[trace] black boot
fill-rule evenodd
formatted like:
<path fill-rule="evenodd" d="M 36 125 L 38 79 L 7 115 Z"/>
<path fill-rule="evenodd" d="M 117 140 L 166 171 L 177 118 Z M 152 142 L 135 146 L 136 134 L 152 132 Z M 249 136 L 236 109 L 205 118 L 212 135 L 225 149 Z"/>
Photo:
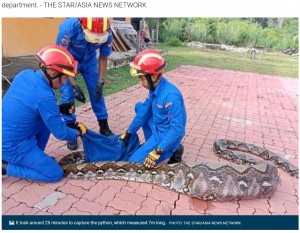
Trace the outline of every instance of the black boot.
<path fill-rule="evenodd" d="M 7 168 L 8 162 L 7 162 L 3 160 L 2 161 L 2 175 L 6 175 L 7 171 Z"/>
<path fill-rule="evenodd" d="M 76 138 L 75 141 L 68 141 L 67 144 L 67 148 L 70 150 L 77 150 L 78 149 L 78 145 L 77 140 Z"/>
<path fill-rule="evenodd" d="M 173 154 L 170 158 L 167 164 L 180 163 L 182 162 L 182 156 L 184 151 L 184 147 L 181 143 L 178 148 Z"/>
<path fill-rule="evenodd" d="M 100 127 L 100 131 L 99 129 L 100 134 L 104 135 L 105 136 L 110 136 L 115 134 L 109 129 L 109 128 L 107 119 L 103 120 L 98 120 L 98 121 Z"/>
<path fill-rule="evenodd" d="M 78 148 L 77 138 L 76 137 L 75 141 L 68 141 L 67 144 L 67 148 L 70 150 L 77 150 Z M 69 123 L 66 125 L 70 128 L 76 129 L 76 124 L 74 123 Z"/>

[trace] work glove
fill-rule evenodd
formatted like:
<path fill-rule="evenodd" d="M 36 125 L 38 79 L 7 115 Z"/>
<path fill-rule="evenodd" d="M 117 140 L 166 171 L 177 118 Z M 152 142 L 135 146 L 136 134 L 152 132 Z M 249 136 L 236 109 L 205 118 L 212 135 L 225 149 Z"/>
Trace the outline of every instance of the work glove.
<path fill-rule="evenodd" d="M 87 133 L 88 129 L 87 128 L 84 124 L 80 122 L 76 122 L 75 125 L 75 129 L 79 131 L 79 135 L 82 137 L 83 135 Z"/>
<path fill-rule="evenodd" d="M 81 88 L 77 85 L 73 85 L 72 88 L 73 86 L 74 94 L 75 98 L 79 101 L 83 103 L 85 103 L 86 99 L 84 94 Z"/>
<path fill-rule="evenodd" d="M 95 91 L 94 97 L 96 102 L 99 102 L 101 98 L 103 95 L 103 90 L 104 82 L 101 82 L 97 84 Z"/>
<path fill-rule="evenodd" d="M 118 141 L 123 141 L 123 142 L 126 148 L 128 146 L 129 140 L 131 135 L 132 134 L 127 131 L 129 130 L 126 130 L 124 134 L 121 135 Z"/>
<path fill-rule="evenodd" d="M 61 114 L 72 115 L 75 111 L 75 107 L 74 103 L 68 102 L 66 103 L 60 104 L 59 106 L 59 110 Z"/>
<path fill-rule="evenodd" d="M 143 165 L 147 168 L 151 168 L 155 167 L 156 163 L 156 162 L 160 157 L 161 153 L 162 155 L 162 150 L 161 148 L 157 148 L 155 149 L 148 154 L 148 155 L 144 161 Z"/>

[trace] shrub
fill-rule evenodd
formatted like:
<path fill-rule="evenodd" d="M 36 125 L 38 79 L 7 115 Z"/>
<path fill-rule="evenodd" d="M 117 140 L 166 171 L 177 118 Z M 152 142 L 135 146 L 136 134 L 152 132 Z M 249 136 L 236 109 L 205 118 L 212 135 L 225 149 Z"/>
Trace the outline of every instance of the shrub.
<path fill-rule="evenodd" d="M 177 38 L 173 37 L 172 37 L 168 39 L 167 40 L 164 44 L 165 44 L 165 45 L 174 47 L 181 46 L 183 45 L 181 41 Z"/>
<path fill-rule="evenodd" d="M 261 47 L 270 48 L 278 51 L 290 47 L 298 49 L 298 18 L 291 18 L 279 19 L 284 21 L 281 29 L 275 24 L 270 24 L 268 27 L 268 22 L 278 21 L 277 18 L 272 21 L 267 18 L 265 20 L 254 18 L 175 18 L 161 19 L 160 35 L 159 36 L 160 42 L 166 43 L 167 45 L 174 46 L 178 46 L 182 45 L 182 42 L 187 42 L 196 41 L 206 43 L 211 43 L 226 44 L 235 46 L 254 47 Z"/>

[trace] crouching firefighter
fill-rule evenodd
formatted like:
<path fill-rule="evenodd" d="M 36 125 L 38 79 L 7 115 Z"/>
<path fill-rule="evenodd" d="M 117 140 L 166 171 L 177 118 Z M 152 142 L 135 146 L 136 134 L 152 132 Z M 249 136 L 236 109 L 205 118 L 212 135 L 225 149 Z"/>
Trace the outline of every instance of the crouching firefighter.
<path fill-rule="evenodd" d="M 119 140 L 127 144 L 131 134 L 135 133 L 142 127 L 145 139 L 145 143 L 141 145 L 139 149 L 133 153 L 128 160 L 130 162 L 136 162 L 143 163 L 145 167 L 150 168 L 165 160 L 169 163 L 177 163 L 182 161 L 183 147 L 181 142 L 185 134 L 186 120 L 186 111 L 182 95 L 178 88 L 167 80 L 162 74 L 166 67 L 167 63 L 157 50 L 149 49 L 139 53 L 130 64 L 131 70 L 131 75 L 139 78 L 142 86 L 150 91 L 146 101 L 137 103 L 135 109 L 136 115 L 131 123 L 125 133 L 120 136 Z"/>
<path fill-rule="evenodd" d="M 55 159 L 44 152 L 46 146 L 51 132 L 58 140 L 74 141 L 78 136 L 82 136 L 87 132 L 87 128 L 81 123 L 76 123 L 74 128 L 69 128 L 63 119 L 56 98 L 54 90 L 56 90 L 62 86 L 70 76 L 74 77 L 77 70 L 77 63 L 72 56 L 65 48 L 55 45 L 49 45 L 40 50 L 35 56 L 39 62 L 40 69 L 35 71 L 28 69 L 20 72 L 14 79 L 11 86 L 2 101 L 2 175 L 5 175 L 45 182 L 57 182 L 63 177 L 63 171 Z"/>

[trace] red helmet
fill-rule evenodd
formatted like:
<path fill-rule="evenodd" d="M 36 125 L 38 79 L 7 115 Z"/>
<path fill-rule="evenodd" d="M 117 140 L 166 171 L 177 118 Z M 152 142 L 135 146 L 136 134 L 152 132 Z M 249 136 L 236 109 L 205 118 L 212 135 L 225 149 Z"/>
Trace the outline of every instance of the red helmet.
<path fill-rule="evenodd" d="M 131 75 L 134 76 L 149 74 L 158 74 L 162 73 L 165 69 L 167 65 L 166 61 L 164 59 L 158 51 L 153 49 L 142 50 L 134 59 L 130 64 L 131 68 Z"/>
<path fill-rule="evenodd" d="M 41 64 L 46 68 L 48 69 L 52 69 L 64 74 L 71 76 L 75 76 L 77 72 L 77 65 L 78 63 L 69 52 L 68 50 L 61 46 L 55 45 L 48 45 L 40 50 L 36 55 L 36 57 Z"/>
<path fill-rule="evenodd" d="M 108 38 L 109 34 L 108 30 L 110 29 L 110 24 L 108 19 L 106 18 L 81 18 L 80 21 L 85 37 L 86 40 L 91 43 L 96 43 L 101 44 L 106 42 Z"/>

